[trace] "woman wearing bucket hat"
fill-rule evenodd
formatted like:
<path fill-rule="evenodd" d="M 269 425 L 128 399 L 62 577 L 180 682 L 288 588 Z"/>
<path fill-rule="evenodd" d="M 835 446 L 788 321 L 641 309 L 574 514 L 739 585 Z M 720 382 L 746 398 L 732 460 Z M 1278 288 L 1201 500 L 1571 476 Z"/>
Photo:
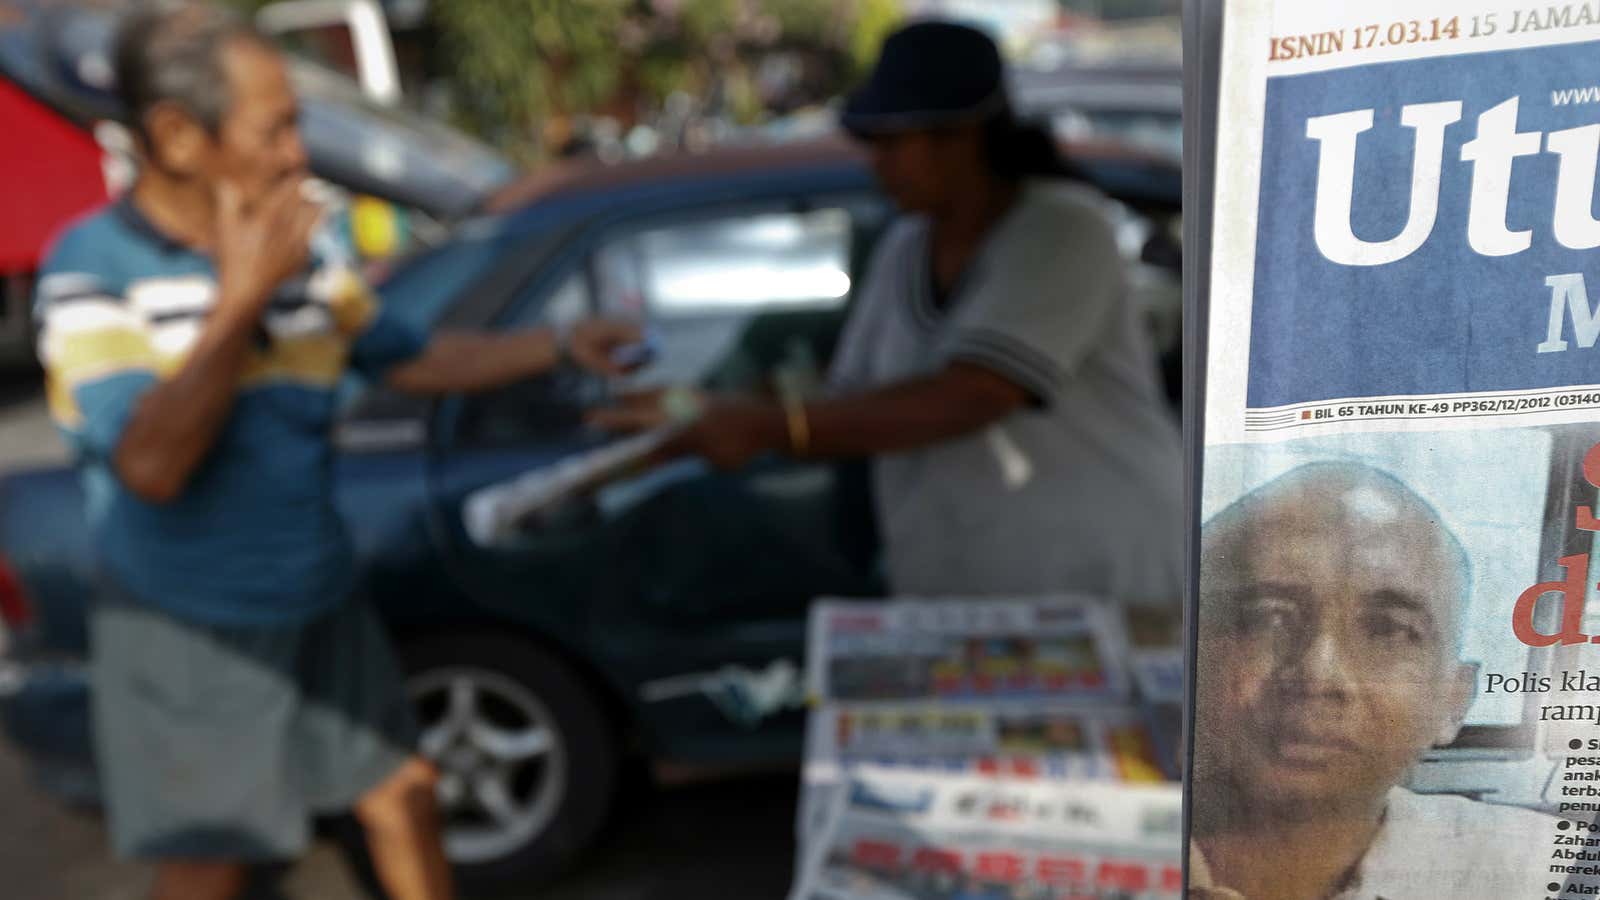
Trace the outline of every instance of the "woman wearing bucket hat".
<path fill-rule="evenodd" d="M 701 396 L 697 417 L 668 448 L 733 468 L 768 450 L 821 458 L 873 456 L 876 500 L 892 588 L 902 594 L 977 595 L 1080 591 L 1135 604 L 1176 608 L 1180 600 L 1183 520 L 1180 439 L 1157 382 L 1153 348 L 1124 292 L 1121 257 L 1098 194 L 1075 180 L 1047 132 L 1020 124 L 1010 111 L 999 53 L 987 35 L 966 26 L 928 20 L 891 34 L 869 79 L 849 97 L 841 117 L 842 127 L 866 144 L 880 185 L 904 213 L 878 245 L 832 365 L 829 396 L 821 399 Z M 626 429 L 658 425 L 666 415 L 658 397 L 641 396 L 593 414 L 596 423 Z"/>

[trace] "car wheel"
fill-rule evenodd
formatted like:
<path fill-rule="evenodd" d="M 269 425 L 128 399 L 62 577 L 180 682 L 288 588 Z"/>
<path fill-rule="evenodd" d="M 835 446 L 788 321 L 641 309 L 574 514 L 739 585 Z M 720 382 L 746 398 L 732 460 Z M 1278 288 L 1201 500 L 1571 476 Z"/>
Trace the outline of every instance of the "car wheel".
<path fill-rule="evenodd" d="M 531 643 L 496 635 L 456 635 L 405 642 L 400 648 L 408 692 L 419 723 L 421 751 L 440 768 L 439 794 L 447 854 L 465 887 L 485 888 L 513 882 L 523 884 L 555 874 L 587 846 L 608 815 L 618 778 L 619 758 L 615 734 L 599 699 L 572 667 Z"/>

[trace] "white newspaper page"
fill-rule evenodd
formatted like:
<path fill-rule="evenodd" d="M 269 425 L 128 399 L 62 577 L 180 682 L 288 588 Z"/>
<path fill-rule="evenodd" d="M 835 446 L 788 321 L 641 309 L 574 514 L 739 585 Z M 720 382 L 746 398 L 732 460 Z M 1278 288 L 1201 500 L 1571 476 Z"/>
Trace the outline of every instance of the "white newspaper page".
<path fill-rule="evenodd" d="M 856 768 L 914 773 L 929 777 L 977 777 L 1019 781 L 1073 782 L 1096 781 L 1137 784 L 1156 784 L 1177 779 L 1175 754 L 1160 739 L 1150 713 L 1128 706 L 1092 708 L 1011 703 L 991 706 L 915 704 L 843 704 L 822 706 L 812 711 L 808 724 L 798 829 L 802 844 L 810 844 L 824 823 L 836 793 Z"/>
<path fill-rule="evenodd" d="M 1068 700 L 1096 703 L 1123 701 L 1129 696 L 1129 679 L 1121 662 L 1127 642 L 1118 611 L 1111 605 L 1086 598 L 1054 597 L 1024 600 L 964 599 L 869 601 L 819 601 L 812 609 L 808 647 L 808 688 L 813 699 L 823 702 L 897 701 L 988 702 L 999 700 Z"/>
<path fill-rule="evenodd" d="M 1600 894 L 1600 614 L 1595 536 L 1600 529 L 1600 210 L 1595 199 L 1600 140 L 1600 2 L 1234 0 L 1225 6 L 1205 372 L 1193 726 L 1188 847 L 1190 896 L 1236 900 L 1535 900 Z"/>
<path fill-rule="evenodd" d="M 932 778 L 868 768 L 854 772 L 846 788 L 837 795 L 824 834 L 807 859 L 791 900 L 1149 900 L 1180 897 L 1181 790 L 1175 785 L 1137 787 L 1106 784 L 1018 783 L 959 777 Z"/>

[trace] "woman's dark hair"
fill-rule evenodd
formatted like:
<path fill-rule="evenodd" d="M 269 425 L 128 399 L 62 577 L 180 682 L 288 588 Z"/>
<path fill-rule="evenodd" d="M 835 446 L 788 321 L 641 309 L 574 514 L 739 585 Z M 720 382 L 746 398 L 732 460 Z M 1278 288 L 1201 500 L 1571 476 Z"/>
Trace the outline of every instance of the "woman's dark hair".
<path fill-rule="evenodd" d="M 991 171 L 997 176 L 1007 179 L 1019 179 L 1029 177 L 1047 177 L 1085 180 L 1085 175 L 1080 167 L 1062 154 L 1053 135 L 1046 125 L 1018 118 L 1008 110 L 987 120 L 983 125 L 984 152 Z"/>
<path fill-rule="evenodd" d="M 124 109 L 125 123 L 142 138 L 147 138 L 144 128 L 146 115 L 157 103 L 174 102 L 214 134 L 225 117 L 230 99 L 220 50 L 232 39 L 245 39 L 266 43 L 264 38 L 247 22 L 215 6 L 188 2 L 149 4 L 128 15 L 119 25 L 114 41 L 113 60 L 117 93 Z"/>

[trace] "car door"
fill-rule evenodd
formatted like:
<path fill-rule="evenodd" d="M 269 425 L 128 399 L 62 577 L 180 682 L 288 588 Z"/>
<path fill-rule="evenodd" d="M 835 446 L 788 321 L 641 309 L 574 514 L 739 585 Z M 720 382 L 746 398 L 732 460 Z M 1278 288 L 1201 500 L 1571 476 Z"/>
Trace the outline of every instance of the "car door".
<path fill-rule="evenodd" d="M 591 260 L 596 305 L 601 314 L 642 319 L 660 347 L 655 363 L 612 388 L 619 392 L 690 383 L 720 391 L 776 396 L 781 390 L 818 391 L 849 307 L 853 246 L 880 224 L 883 209 L 871 198 L 840 198 L 708 210 L 614 228 L 597 241 Z M 736 473 L 718 474 L 693 461 L 679 466 L 679 490 L 695 500 L 678 514 L 696 517 L 694 529 L 670 528 L 675 541 L 640 612 L 673 624 L 790 620 L 803 613 L 808 598 L 821 591 L 856 587 L 843 576 L 868 566 L 854 518 L 840 519 L 853 487 L 849 468 L 773 457 Z"/>
<path fill-rule="evenodd" d="M 863 467 L 768 458 L 736 473 L 715 472 L 698 460 L 682 460 L 636 473 L 566 506 L 545 521 L 489 546 L 469 538 L 461 524 L 461 507 L 473 490 L 615 439 L 584 427 L 580 410 L 620 392 L 684 382 L 723 390 L 770 392 L 781 382 L 815 386 L 821 381 L 867 249 L 888 215 L 875 195 L 859 192 L 701 208 L 612 221 L 592 229 L 509 304 L 503 328 L 562 323 L 592 312 L 638 319 L 659 339 L 657 361 L 631 378 L 607 380 L 571 372 L 477 397 L 450 400 L 439 419 L 433 488 L 459 572 L 479 602 L 552 632 L 639 709 L 668 755 L 692 757 L 714 752 L 719 733 L 747 732 L 797 699 L 806 606 L 816 595 L 875 595 L 875 543 Z M 773 752 L 794 752 L 782 738 Z"/>

